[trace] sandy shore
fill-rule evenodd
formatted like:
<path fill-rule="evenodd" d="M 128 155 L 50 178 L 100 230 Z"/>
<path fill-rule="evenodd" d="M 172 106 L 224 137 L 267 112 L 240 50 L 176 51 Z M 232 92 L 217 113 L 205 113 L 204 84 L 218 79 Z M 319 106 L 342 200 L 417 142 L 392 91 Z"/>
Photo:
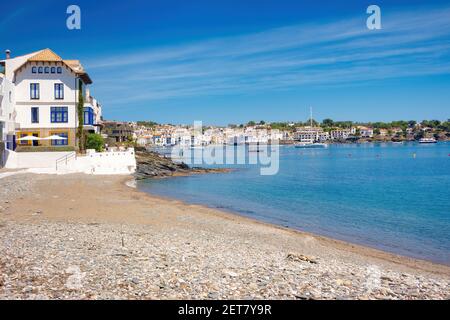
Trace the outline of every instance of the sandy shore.
<path fill-rule="evenodd" d="M 74 175 L 61 176 L 18 174 L 0 178 L 0 299 L 244 299 L 449 299 L 450 267 L 398 256 L 372 249 L 282 228 L 204 207 L 151 196 L 124 185 L 131 177 Z"/>

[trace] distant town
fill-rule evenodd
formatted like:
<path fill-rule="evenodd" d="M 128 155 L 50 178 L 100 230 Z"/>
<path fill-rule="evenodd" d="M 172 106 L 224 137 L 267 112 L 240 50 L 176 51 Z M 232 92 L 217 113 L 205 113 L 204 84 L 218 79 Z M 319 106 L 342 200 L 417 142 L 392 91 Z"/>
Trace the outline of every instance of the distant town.
<path fill-rule="evenodd" d="M 55 170 L 62 171 L 60 163 L 71 163 L 66 159 L 78 159 L 89 150 L 98 152 L 111 151 L 116 147 L 127 147 L 129 153 L 121 154 L 125 159 L 133 162 L 130 167 L 134 168 L 133 148 L 137 146 L 148 147 L 192 147 L 214 145 L 266 144 L 271 143 L 294 144 L 300 147 L 323 147 L 333 143 L 393 142 L 416 141 L 425 143 L 450 140 L 450 119 L 445 120 L 403 121 L 364 123 L 326 119 L 320 122 L 313 119 L 312 108 L 308 119 L 304 122 L 280 122 L 250 121 L 244 124 L 230 124 L 226 126 L 204 126 L 161 124 L 151 121 L 121 122 L 105 120 L 102 104 L 91 94 L 92 79 L 78 59 L 64 59 L 49 48 L 20 56 L 13 56 L 10 49 L 5 51 L 5 59 L 0 61 L 0 167 L 12 168 L 27 167 L 25 159 L 32 158 L 40 163 L 54 163 Z M 93 171 L 92 162 L 85 166 L 72 166 L 73 170 Z M 103 164 L 102 168 L 111 168 L 118 165 L 119 161 L 112 161 L 107 165 Z M 127 169 L 128 165 L 108 171 L 117 172 Z M 31 158 L 22 153 L 34 152 Z M 95 159 L 92 153 L 89 159 Z"/>
<path fill-rule="evenodd" d="M 305 122 L 279 122 L 251 121 L 245 124 L 230 124 L 226 126 L 203 126 L 201 134 L 194 134 L 194 127 L 189 125 L 182 125 L 160 124 L 150 121 L 126 122 L 104 121 L 102 133 L 107 142 L 111 144 L 127 142 L 134 143 L 141 146 L 202 146 L 214 144 L 242 144 L 269 143 L 276 140 L 283 144 L 293 144 L 300 142 L 347 143 L 378 142 L 389 142 L 418 141 L 424 138 L 434 139 L 438 141 L 446 141 L 450 139 L 450 118 L 446 121 L 433 120 L 415 121 L 403 121 L 364 123 L 356 123 L 349 121 L 334 121 L 330 119 L 325 119 L 320 123 L 310 119 Z"/>

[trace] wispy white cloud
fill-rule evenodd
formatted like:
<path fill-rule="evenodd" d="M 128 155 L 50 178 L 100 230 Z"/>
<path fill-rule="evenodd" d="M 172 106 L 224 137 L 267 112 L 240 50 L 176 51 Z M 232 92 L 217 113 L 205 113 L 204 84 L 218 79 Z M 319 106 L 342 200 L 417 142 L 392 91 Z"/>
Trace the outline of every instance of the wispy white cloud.
<path fill-rule="evenodd" d="M 101 57 L 87 62 L 86 67 L 95 74 L 96 90 L 102 92 L 104 97 L 111 97 L 106 103 L 115 104 L 198 95 L 237 93 L 246 91 L 295 89 L 300 86 L 317 85 L 341 85 L 399 77 L 423 76 L 450 73 L 450 7 L 438 10 L 422 10 L 418 15 L 416 11 L 383 14 L 383 30 L 371 31 L 366 28 L 364 17 L 360 17 L 327 23 L 289 26 L 251 34 L 208 40 L 192 43 L 146 49 L 139 52 L 125 53 L 112 57 Z M 117 94 L 127 92 L 124 98 Z"/>

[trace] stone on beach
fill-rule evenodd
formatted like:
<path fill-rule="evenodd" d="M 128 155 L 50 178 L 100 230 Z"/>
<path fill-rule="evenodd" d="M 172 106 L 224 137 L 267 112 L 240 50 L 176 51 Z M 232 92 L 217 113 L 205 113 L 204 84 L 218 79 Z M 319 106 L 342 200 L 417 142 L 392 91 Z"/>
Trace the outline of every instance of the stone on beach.
<path fill-rule="evenodd" d="M 314 258 L 309 257 L 301 254 L 290 253 L 287 255 L 287 259 L 289 260 L 296 261 L 301 261 L 308 262 L 312 264 L 316 264 L 318 263 L 316 259 Z"/>
<path fill-rule="evenodd" d="M 16 188 L 0 189 L 0 201 L 10 201 L 10 215 L 0 214 L 0 299 L 449 299 L 450 272 L 448 267 L 394 256 L 382 252 L 286 230 L 199 206 L 187 206 L 180 202 L 152 197 L 124 185 L 125 178 L 76 175 L 64 176 L 21 175 L 4 178 L 1 183 Z M 36 218 L 30 218 L 30 213 L 39 211 L 46 213 Z M 17 188 L 25 190 L 28 196 L 22 198 Z M 33 190 L 40 190 L 40 197 L 33 196 Z M 60 200 L 73 198 L 73 202 Z"/>

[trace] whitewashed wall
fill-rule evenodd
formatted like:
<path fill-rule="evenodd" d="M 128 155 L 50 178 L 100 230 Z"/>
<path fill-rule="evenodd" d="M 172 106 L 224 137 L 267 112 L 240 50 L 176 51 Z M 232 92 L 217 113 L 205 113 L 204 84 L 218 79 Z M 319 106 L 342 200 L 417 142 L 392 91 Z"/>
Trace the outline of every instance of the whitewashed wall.
<path fill-rule="evenodd" d="M 24 63 L 30 58 L 38 53 L 39 52 L 34 52 L 29 54 L 5 60 L 1 60 L 5 62 L 6 73 L 5 75 L 8 80 L 13 81 L 14 73 L 14 71 Z"/>
<path fill-rule="evenodd" d="M 85 156 L 72 157 L 73 152 L 15 152 L 7 150 L 7 158 L 5 167 L 12 169 L 29 169 L 33 172 L 55 174 L 81 173 L 92 174 L 103 174 L 107 175 L 122 174 L 130 174 L 136 172 L 136 165 L 135 152 L 133 148 L 122 151 L 114 151 L 97 153 L 95 150 L 89 150 Z M 69 156 L 67 163 L 64 161 L 59 161 L 56 169 L 56 160 Z"/>
<path fill-rule="evenodd" d="M 20 123 L 21 128 L 73 128 L 77 127 L 76 110 L 77 93 L 76 86 L 76 75 L 66 67 L 62 67 L 62 73 L 46 74 L 32 73 L 32 67 L 47 66 L 51 67 L 56 65 L 44 65 L 41 63 L 28 63 L 26 67 L 16 74 L 15 91 L 16 110 L 17 114 L 16 121 Z M 59 106 L 64 107 L 68 107 L 68 123 L 51 123 L 50 112 L 50 108 Z M 54 85 L 57 83 L 64 83 L 64 99 L 55 99 L 54 92 Z M 40 99 L 30 99 L 30 83 L 39 83 Z M 39 107 L 39 123 L 31 123 L 31 107 Z"/>
<path fill-rule="evenodd" d="M 14 87 L 12 83 L 7 79 L 1 76 L 0 77 L 0 122 L 4 123 L 3 133 L 3 137 L 0 137 L 0 140 L 5 140 L 7 134 L 11 134 L 15 132 L 14 109 Z"/>
<path fill-rule="evenodd" d="M 35 168 L 56 169 L 56 160 L 70 154 L 74 152 L 15 152 L 10 150 L 6 150 L 6 163 L 5 168 L 16 169 L 26 169 Z"/>
<path fill-rule="evenodd" d="M 124 151 L 120 151 L 104 152 L 98 153 L 93 150 L 88 150 L 86 156 L 78 157 L 75 164 L 77 172 L 83 172 L 89 174 L 128 174 L 136 172 L 136 162 L 134 148 L 130 148 Z"/>

